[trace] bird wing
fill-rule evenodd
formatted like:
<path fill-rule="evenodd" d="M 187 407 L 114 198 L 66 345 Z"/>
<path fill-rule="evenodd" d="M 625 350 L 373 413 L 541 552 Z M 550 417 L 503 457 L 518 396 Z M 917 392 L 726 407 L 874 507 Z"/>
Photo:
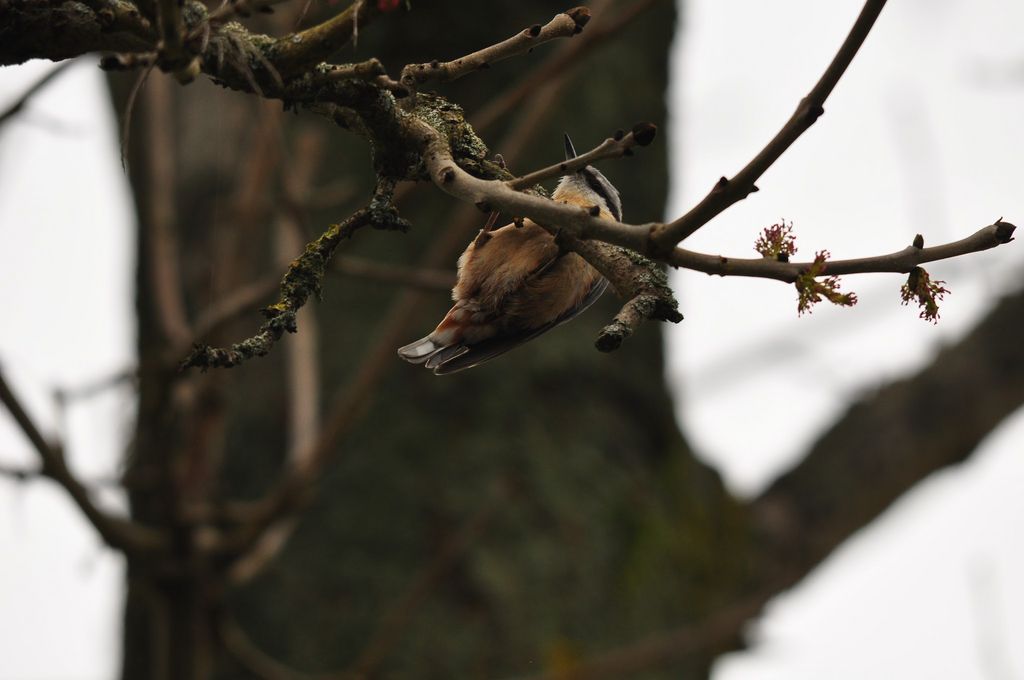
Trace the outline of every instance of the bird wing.
<path fill-rule="evenodd" d="M 608 281 L 600 276 L 578 304 L 554 320 L 536 328 L 495 337 L 472 345 L 459 345 L 459 350 L 447 356 L 435 355 L 427 362 L 426 367 L 432 369 L 436 375 L 450 374 L 476 366 L 507 352 L 532 339 L 572 319 L 593 304 L 601 296 L 608 286 Z M 439 360 L 433 361 L 434 356 L 438 356 Z"/>

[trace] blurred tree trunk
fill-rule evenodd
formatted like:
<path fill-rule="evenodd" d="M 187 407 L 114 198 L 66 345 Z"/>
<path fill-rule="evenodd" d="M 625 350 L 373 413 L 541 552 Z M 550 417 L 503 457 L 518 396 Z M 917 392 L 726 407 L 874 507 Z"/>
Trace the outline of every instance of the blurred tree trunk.
<path fill-rule="evenodd" d="M 696 461 L 677 429 L 663 380 L 661 330 L 649 324 L 616 355 L 598 354 L 591 341 L 616 308 L 611 295 L 582 318 L 492 364 L 444 380 L 392 359 L 380 386 L 364 395 L 361 418 L 350 430 L 314 504 L 278 560 L 243 589 L 229 593 L 189 579 L 169 565 L 131 565 L 126 617 L 124 678 L 185 677 L 251 677 L 254 670 L 212 654 L 218 623 L 208 613 L 227 609 L 250 641 L 282 664 L 311 673 L 351 667 L 387 678 L 495 677 L 531 669 L 569 667 L 584 649 L 601 648 L 669 625 L 699 620 L 745 580 L 745 527 L 715 473 Z M 370 195 L 369 153 L 363 141 L 312 116 L 283 117 L 278 103 L 221 90 L 205 80 L 181 89 L 154 72 L 136 103 L 128 156 L 139 216 L 138 301 L 141 402 L 128 475 L 134 516 L 161 526 L 184 526 L 173 510 L 181 498 L 253 498 L 273 481 L 288 448 L 294 395 L 286 387 L 288 338 L 270 356 L 235 369 L 178 380 L 164 368 L 175 339 L 174 306 L 161 287 L 180 279 L 182 314 L 193 319 L 210 305 L 281 267 L 274 251 L 276 217 L 290 210 L 310 237 L 345 217 Z M 572 67 L 570 84 L 547 103 L 546 86 L 481 135 L 520 172 L 560 158 L 562 130 L 583 149 L 640 119 L 665 127 L 664 91 L 676 12 L 663 1 Z M 360 32 L 358 48 L 340 60 L 379 56 L 393 73 L 406 62 L 452 57 L 480 48 L 565 9 L 561 4 L 538 0 L 518 3 L 419 3 Z M 328 394 L 342 388 L 388 333 L 381 323 L 393 304 L 404 304 L 400 342 L 424 335 L 448 307 L 444 293 L 414 294 L 380 283 L 341 277 L 332 280 L 315 310 L 321 330 L 318 375 Z M 437 191 L 414 189 L 399 204 L 414 226 L 410 234 L 362 233 L 344 253 L 414 266 L 427 251 L 448 269 L 485 216 L 461 213 Z M 660 219 L 668 187 L 664 137 L 648 154 L 601 167 L 623 193 L 626 216 L 633 221 Z M 470 116 L 560 46 L 550 45 L 443 88 Z M 294 207 L 282 189 L 314 150 L 320 158 L 308 195 L 335 198 Z M 261 320 L 254 310 L 224 327 L 214 339 L 225 344 L 250 334 Z M 648 677 L 703 678 L 716 651 L 711 649 L 665 674 Z M 115 76 L 112 89 L 118 110 L 124 112 L 130 82 Z M 192 536 L 182 535 L 180 559 L 187 564 Z M 158 654 L 160 636 L 170 637 L 167 659 Z M 621 11 L 621 3 L 604 3 L 608 16 Z"/>

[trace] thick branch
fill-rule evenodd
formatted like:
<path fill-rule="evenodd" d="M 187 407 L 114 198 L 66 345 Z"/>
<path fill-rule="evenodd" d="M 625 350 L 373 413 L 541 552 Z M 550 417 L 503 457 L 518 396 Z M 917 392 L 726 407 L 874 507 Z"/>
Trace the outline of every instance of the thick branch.
<path fill-rule="evenodd" d="M 968 237 L 951 243 L 925 248 L 912 245 L 902 250 L 879 256 L 841 260 L 828 260 L 823 276 L 884 272 L 905 273 L 923 263 L 952 258 L 992 248 L 1013 240 L 1015 225 L 999 220 Z M 722 276 L 740 276 L 776 279 L 790 284 L 812 266 L 813 262 L 783 262 L 768 258 L 731 258 L 694 252 L 676 247 L 667 261 L 674 266 Z"/>
<path fill-rule="evenodd" d="M 363 0 L 355 0 L 348 8 L 332 18 L 306 30 L 277 39 L 270 51 L 273 65 L 284 78 L 311 68 L 322 62 L 327 61 L 358 34 L 358 29 L 366 25 L 379 14 L 376 3 Z"/>
<path fill-rule="evenodd" d="M 53 480 L 65 489 L 84 516 L 96 529 L 106 543 L 112 547 L 129 552 L 147 552 L 160 549 L 165 545 L 164 537 L 157 532 L 136 523 L 106 514 L 94 504 L 87 489 L 68 468 L 61 448 L 48 442 L 26 411 L 0 371 L 0 402 L 7 408 L 15 422 L 35 449 L 41 460 L 40 474 Z"/>
<path fill-rule="evenodd" d="M 430 81 L 448 82 L 462 77 L 474 71 L 489 68 L 492 63 L 527 52 L 538 45 L 554 39 L 573 36 L 581 32 L 590 19 L 590 11 L 585 7 L 577 7 L 558 14 L 544 26 L 536 24 L 499 43 L 487 47 L 460 58 L 447 62 L 434 61 L 429 63 L 409 64 L 402 71 L 400 82 L 414 91 L 420 84 Z"/>
<path fill-rule="evenodd" d="M 763 174 L 824 112 L 823 105 L 864 41 L 885 4 L 885 0 L 868 0 L 843 44 L 819 81 L 799 105 L 789 120 L 761 152 L 731 179 L 722 178 L 700 203 L 675 221 L 658 227 L 651 232 L 651 252 L 665 256 L 677 244 L 729 207 L 757 190 L 755 183 Z"/>
<path fill-rule="evenodd" d="M 156 41 L 156 36 L 149 21 L 143 17 L 136 6 L 126 0 L 91 0 L 87 2 L 63 2 L 59 0 L 6 0 L 0 3 L 0 64 L 7 65 L 18 64 L 33 58 L 43 58 L 58 61 L 96 51 L 121 51 L 130 52 L 151 50 Z"/>

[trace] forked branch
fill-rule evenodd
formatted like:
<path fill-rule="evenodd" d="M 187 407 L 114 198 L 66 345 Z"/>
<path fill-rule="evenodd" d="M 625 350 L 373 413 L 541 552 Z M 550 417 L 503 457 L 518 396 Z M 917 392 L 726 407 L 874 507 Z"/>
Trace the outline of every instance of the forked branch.
<path fill-rule="evenodd" d="M 802 99 L 793 115 L 771 141 L 738 173 L 731 180 L 723 177 L 702 201 L 685 214 L 671 223 L 657 226 L 650 234 L 650 245 L 646 250 L 652 255 L 666 257 L 673 247 L 732 205 L 758 190 L 755 183 L 763 174 L 824 112 L 823 105 L 863 43 L 884 6 L 886 0 L 867 0 L 852 29 L 825 72 L 807 96 Z"/>
<path fill-rule="evenodd" d="M 112 516 L 103 511 L 92 501 L 88 489 L 73 473 L 68 466 L 61 447 L 48 441 L 27 412 L 18 398 L 8 384 L 2 372 L 0 372 L 0 401 L 7 409 L 16 423 L 40 457 L 41 465 L 38 474 L 50 478 L 63 487 L 85 517 L 95 528 L 109 546 L 137 554 L 165 548 L 165 537 L 158 532 L 128 520 Z"/>

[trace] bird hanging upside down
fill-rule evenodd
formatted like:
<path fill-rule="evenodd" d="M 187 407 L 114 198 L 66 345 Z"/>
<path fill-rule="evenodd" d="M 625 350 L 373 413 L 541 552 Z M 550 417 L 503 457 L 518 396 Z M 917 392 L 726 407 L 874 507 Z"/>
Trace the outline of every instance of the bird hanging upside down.
<path fill-rule="evenodd" d="M 483 229 L 458 260 L 458 279 L 452 293 L 455 304 L 430 335 L 398 349 L 399 356 L 410 363 L 423 364 L 437 374 L 448 374 L 478 365 L 510 350 L 573 318 L 596 301 L 608 286 L 607 280 L 576 253 L 563 251 L 549 232 L 528 219 L 492 230 Z M 597 206 L 601 218 L 622 221 L 620 194 L 596 168 L 587 166 L 576 172 L 562 177 L 552 196 L 553 200 L 590 209 Z M 565 139 L 566 160 L 577 157 L 568 135 Z"/>

